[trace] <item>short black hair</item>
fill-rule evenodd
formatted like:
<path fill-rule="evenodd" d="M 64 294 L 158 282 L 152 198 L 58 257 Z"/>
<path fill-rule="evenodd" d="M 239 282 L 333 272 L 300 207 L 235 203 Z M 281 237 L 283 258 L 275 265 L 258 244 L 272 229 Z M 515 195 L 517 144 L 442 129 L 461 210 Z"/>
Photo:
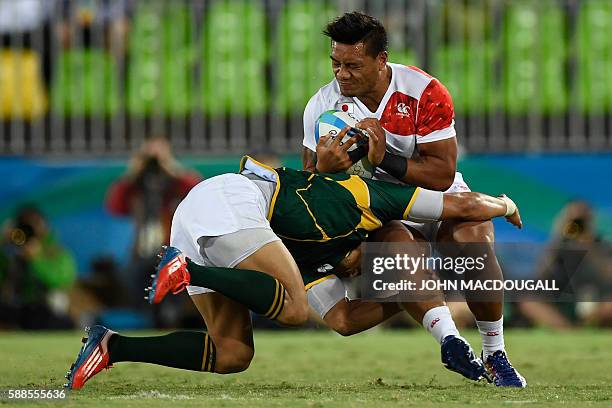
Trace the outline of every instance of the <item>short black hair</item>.
<path fill-rule="evenodd" d="M 346 13 L 327 24 L 323 34 L 329 37 L 337 43 L 353 45 L 362 42 L 365 44 L 367 54 L 375 58 L 380 52 L 387 51 L 388 45 L 387 33 L 383 25 L 378 19 L 360 12 L 354 11 L 355 12 Z"/>

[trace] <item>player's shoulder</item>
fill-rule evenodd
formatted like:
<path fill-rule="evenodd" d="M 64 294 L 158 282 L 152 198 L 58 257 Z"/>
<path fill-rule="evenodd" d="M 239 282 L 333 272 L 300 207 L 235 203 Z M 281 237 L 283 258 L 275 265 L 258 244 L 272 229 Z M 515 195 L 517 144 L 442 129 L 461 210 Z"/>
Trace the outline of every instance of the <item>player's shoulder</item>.
<path fill-rule="evenodd" d="M 420 99 L 426 89 L 431 88 L 443 87 L 439 80 L 425 71 L 415 66 L 410 66 L 392 63 L 388 63 L 393 68 L 395 86 L 397 90 L 410 96 L 416 99 Z"/>

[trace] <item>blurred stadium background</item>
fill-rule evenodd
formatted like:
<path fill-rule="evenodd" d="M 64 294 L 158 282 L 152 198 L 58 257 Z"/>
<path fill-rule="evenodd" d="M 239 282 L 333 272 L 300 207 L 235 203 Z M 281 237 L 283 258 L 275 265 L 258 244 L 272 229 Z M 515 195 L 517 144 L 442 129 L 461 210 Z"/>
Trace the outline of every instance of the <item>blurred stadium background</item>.
<path fill-rule="evenodd" d="M 16 295 L 19 285 L 9 284 L 15 248 L 15 212 L 25 204 L 39 207 L 57 238 L 75 260 L 75 276 L 59 283 L 37 282 L 54 310 L 70 310 L 72 301 L 88 313 L 69 313 L 74 326 L 99 321 L 117 328 L 183 325 L 181 305 L 153 319 L 141 306 L 109 301 L 109 273 L 120 279 L 130 261 L 136 226 L 131 218 L 112 215 L 104 205 L 109 186 L 124 173 L 130 157 L 149 137 L 166 136 L 182 164 L 206 177 L 237 169 L 239 156 L 245 153 L 273 156 L 288 166 L 301 168 L 302 112 L 309 97 L 332 78 L 328 42 L 320 33 L 327 21 L 345 11 L 363 10 L 381 19 L 390 33 L 390 61 L 418 66 L 440 79 L 450 90 L 456 106 L 456 126 L 462 150 L 459 169 L 473 190 L 513 196 L 521 208 L 527 228 L 518 233 L 502 222 L 496 223 L 497 241 L 536 243 L 541 250 L 554 236 L 554 221 L 570 200 L 582 200 L 593 210 L 592 236 L 609 241 L 612 233 L 612 3 L 607 0 L 337 0 L 254 0 L 145 0 L 0 0 L 0 175 L 0 221 L 6 222 L 0 276 L 3 311 L 14 311 L 15 303 L 28 301 Z M 0 327 L 21 327 L 9 312 L 2 313 Z M 525 274 L 538 274 L 537 257 L 529 260 Z M 520 259 L 510 255 L 500 260 L 508 270 Z"/>

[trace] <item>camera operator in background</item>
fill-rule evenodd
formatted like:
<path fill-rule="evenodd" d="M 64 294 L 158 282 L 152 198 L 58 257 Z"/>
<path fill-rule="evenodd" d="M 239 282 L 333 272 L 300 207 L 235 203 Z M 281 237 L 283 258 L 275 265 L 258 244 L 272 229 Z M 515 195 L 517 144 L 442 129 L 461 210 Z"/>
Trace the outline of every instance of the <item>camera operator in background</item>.
<path fill-rule="evenodd" d="M 135 239 L 132 249 L 131 261 L 127 271 L 130 275 L 123 278 L 128 286 L 133 300 L 137 301 L 133 306 L 143 306 L 142 297 L 143 290 L 148 284 L 157 262 L 156 256 L 161 244 L 168 244 L 172 217 L 177 205 L 202 178 L 199 174 L 183 169 L 173 155 L 168 141 L 162 137 L 156 137 L 146 140 L 140 149 L 131 159 L 126 173 L 123 177 L 111 185 L 106 198 L 106 207 L 112 214 L 120 216 L 130 216 L 134 222 L 135 230 Z M 172 312 L 168 309 L 165 317 L 163 311 L 157 316 L 158 324 L 162 326 L 174 319 L 172 315 L 178 311 Z"/>
<path fill-rule="evenodd" d="M 68 314 L 69 304 L 69 293 L 75 282 L 77 272 L 75 259 L 61 244 L 52 233 L 43 215 L 37 208 L 29 206 L 18 210 L 13 220 L 9 221 L 4 231 L 0 261 L 0 318 L 5 325 L 27 329 L 65 329 L 74 327 Z"/>
<path fill-rule="evenodd" d="M 557 217 L 549 247 L 542 256 L 537 273 L 537 279 L 553 279 L 559 283 L 561 290 L 575 294 L 576 300 L 572 302 L 547 303 L 543 302 L 523 302 L 516 305 L 521 314 L 534 324 L 555 329 L 566 329 L 576 326 L 586 325 L 612 327 L 612 303 L 601 300 L 609 300 L 612 293 L 612 246 L 598 236 L 595 228 L 592 210 L 587 202 L 576 200 L 567 204 Z"/>

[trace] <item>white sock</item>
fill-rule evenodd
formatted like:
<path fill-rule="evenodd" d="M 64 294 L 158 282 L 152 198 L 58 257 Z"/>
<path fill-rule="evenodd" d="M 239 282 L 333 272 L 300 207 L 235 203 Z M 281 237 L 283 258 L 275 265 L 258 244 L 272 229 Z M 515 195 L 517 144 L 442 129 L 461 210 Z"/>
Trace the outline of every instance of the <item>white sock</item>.
<path fill-rule="evenodd" d="M 431 309 L 426 312 L 423 318 L 422 324 L 440 344 L 444 338 L 450 335 L 454 335 L 460 337 L 459 333 L 452 318 L 449 308 L 446 306 L 439 306 Z"/>
<path fill-rule="evenodd" d="M 482 339 L 483 353 L 483 360 L 496 351 L 501 350 L 505 351 L 505 347 L 503 333 L 503 317 L 496 321 L 476 321 Z"/>

